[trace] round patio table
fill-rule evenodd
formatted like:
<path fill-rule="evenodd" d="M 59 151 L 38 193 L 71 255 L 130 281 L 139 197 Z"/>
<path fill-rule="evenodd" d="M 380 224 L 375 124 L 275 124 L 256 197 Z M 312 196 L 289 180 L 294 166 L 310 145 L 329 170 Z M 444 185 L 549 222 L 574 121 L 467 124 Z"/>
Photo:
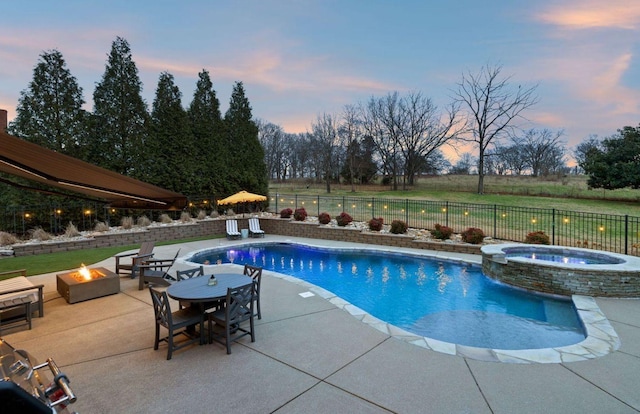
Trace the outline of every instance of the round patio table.
<path fill-rule="evenodd" d="M 189 279 L 174 283 L 170 286 L 166 290 L 169 297 L 176 300 L 195 303 L 210 302 L 226 298 L 228 288 L 235 288 L 249 284 L 253 281 L 251 277 L 242 274 L 228 273 L 214 274 L 218 282 L 216 285 L 208 285 L 210 275 L 205 275 Z"/>

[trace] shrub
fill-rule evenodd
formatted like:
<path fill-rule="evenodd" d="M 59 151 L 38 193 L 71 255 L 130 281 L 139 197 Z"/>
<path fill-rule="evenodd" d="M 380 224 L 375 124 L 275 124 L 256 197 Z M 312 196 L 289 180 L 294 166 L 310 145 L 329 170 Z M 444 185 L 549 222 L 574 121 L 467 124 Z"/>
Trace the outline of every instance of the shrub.
<path fill-rule="evenodd" d="M 534 244 L 542 244 L 549 245 L 550 243 L 550 239 L 548 235 L 547 235 L 542 231 L 538 231 L 534 232 L 528 233 L 525 239 L 525 243 Z"/>
<path fill-rule="evenodd" d="M 471 227 L 461 233 L 462 239 L 464 242 L 472 244 L 479 244 L 483 241 L 485 236 L 483 231 L 480 229 Z"/>
<path fill-rule="evenodd" d="M 383 218 L 381 217 L 375 218 L 375 217 L 371 219 L 370 219 L 368 223 L 369 227 L 370 230 L 375 231 L 381 231 L 383 227 Z"/>
<path fill-rule="evenodd" d="M 280 217 L 283 218 L 290 218 L 293 213 L 293 210 L 290 208 L 286 208 L 280 211 Z"/>
<path fill-rule="evenodd" d="M 185 211 L 181 213 L 180 218 L 180 222 L 185 223 L 190 223 L 192 220 L 191 214 L 188 212 Z"/>
<path fill-rule="evenodd" d="M 401 220 L 393 220 L 391 224 L 390 232 L 394 234 L 404 234 L 406 233 L 408 229 L 408 224 Z"/>
<path fill-rule="evenodd" d="M 219 214 L 217 210 L 213 210 L 210 214 L 211 219 L 212 218 L 216 218 L 219 217 Z"/>
<path fill-rule="evenodd" d="M 138 217 L 137 221 L 137 225 L 140 227 L 147 227 L 151 224 L 151 220 L 145 215 L 141 215 L 143 216 Z"/>
<path fill-rule="evenodd" d="M 127 217 L 123 217 L 121 220 L 121 225 L 123 229 L 132 229 L 134 225 L 134 221 L 132 217 L 128 216 Z"/>
<path fill-rule="evenodd" d="M 227 209 L 225 213 L 225 215 L 230 216 L 234 216 L 235 214 L 234 210 L 232 209 Z"/>
<path fill-rule="evenodd" d="M 353 218 L 347 213 L 346 212 L 342 212 L 341 214 L 336 217 L 336 221 L 338 225 L 339 226 L 345 226 L 352 222 Z"/>
<path fill-rule="evenodd" d="M 453 229 L 447 226 L 443 226 L 439 224 L 435 224 L 435 229 L 431 230 L 430 229 L 431 236 L 437 239 L 444 240 L 449 239 L 453 233 Z"/>
<path fill-rule="evenodd" d="M 81 235 L 76 226 L 71 222 L 69 222 L 67 226 L 65 228 L 65 236 L 68 237 L 76 237 Z"/>
<path fill-rule="evenodd" d="M 110 228 L 105 222 L 97 221 L 94 227 L 94 231 L 99 232 L 106 232 L 110 230 Z"/>
<path fill-rule="evenodd" d="M 173 219 L 167 214 L 165 213 L 160 215 L 158 221 L 161 223 L 165 224 L 169 224 L 173 222 Z"/>
<path fill-rule="evenodd" d="M 307 213 L 305 209 L 306 208 L 301 207 L 296 209 L 293 215 L 294 215 L 294 219 L 297 221 L 305 221 L 307 217 Z"/>
<path fill-rule="evenodd" d="M 43 241 L 50 240 L 54 237 L 53 236 L 40 227 L 39 227 L 29 231 L 31 238 L 31 239 L 36 240 Z"/>
<path fill-rule="evenodd" d="M 2 231 L 0 231 L 0 245 L 4 246 L 6 245 L 10 245 L 14 244 L 18 242 L 18 238 L 12 234 Z"/>
<path fill-rule="evenodd" d="M 330 223 L 331 219 L 330 215 L 328 213 L 324 212 L 318 216 L 318 219 L 319 223 L 325 225 Z"/>
<path fill-rule="evenodd" d="M 199 210 L 197 215 L 197 219 L 200 220 L 204 220 L 207 216 L 207 214 L 205 210 Z"/>

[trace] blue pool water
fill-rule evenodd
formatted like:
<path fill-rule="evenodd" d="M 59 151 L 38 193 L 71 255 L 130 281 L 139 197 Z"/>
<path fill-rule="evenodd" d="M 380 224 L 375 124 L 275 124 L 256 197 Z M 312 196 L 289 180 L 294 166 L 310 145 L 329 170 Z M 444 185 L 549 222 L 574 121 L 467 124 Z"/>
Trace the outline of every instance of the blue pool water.
<path fill-rule="evenodd" d="M 520 251 L 518 252 L 508 253 L 506 257 L 509 258 L 518 257 L 536 260 L 567 264 L 584 264 L 588 265 L 599 264 L 616 264 L 620 263 L 620 260 L 601 255 L 594 255 L 572 254 L 574 255 L 559 253 L 531 252 L 530 251 Z"/>
<path fill-rule="evenodd" d="M 511 288 L 485 277 L 479 267 L 456 262 L 382 252 L 322 249 L 293 244 L 268 244 L 246 245 L 197 253 L 188 261 L 209 264 L 223 263 L 252 264 L 277 272 L 293 276 L 323 288 L 384 321 L 413 333 L 447 342 L 484 348 L 505 349 L 531 349 L 564 346 L 581 342 L 585 336 L 571 301 L 531 293 Z"/>

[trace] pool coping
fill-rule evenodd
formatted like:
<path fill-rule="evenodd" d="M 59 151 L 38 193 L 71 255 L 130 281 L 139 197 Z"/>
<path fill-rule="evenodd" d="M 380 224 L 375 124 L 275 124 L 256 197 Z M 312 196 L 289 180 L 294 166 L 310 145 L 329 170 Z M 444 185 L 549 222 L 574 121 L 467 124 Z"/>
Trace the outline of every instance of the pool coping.
<path fill-rule="evenodd" d="M 616 351 L 620 346 L 620 339 L 609 321 L 599 307 L 594 297 L 573 294 L 571 298 L 586 333 L 586 338 L 578 343 L 561 347 L 513 350 L 482 348 L 457 344 L 417 335 L 381 320 L 325 289 L 295 277 L 265 269 L 262 274 L 278 278 L 301 286 L 324 299 L 362 322 L 383 333 L 402 341 L 427 349 L 442 353 L 481 361 L 526 364 L 575 362 L 594 359 Z M 478 261 L 438 251 L 433 254 L 421 249 L 399 248 L 388 247 L 384 250 L 377 247 L 363 246 L 356 243 L 332 243 L 331 247 L 318 240 L 308 241 L 286 239 L 278 242 L 308 245 L 312 247 L 376 251 L 382 250 L 393 253 L 405 253 L 478 265 Z M 220 246 L 220 248 L 246 244 L 270 244 L 275 240 L 240 240 L 236 243 Z M 209 265 L 209 267 L 240 266 L 235 264 L 223 264 L 221 265 Z M 183 257 L 176 260 L 188 264 Z M 191 256 L 200 251 L 195 251 L 188 254 Z M 210 250 L 216 247 L 211 247 L 203 250 Z"/>

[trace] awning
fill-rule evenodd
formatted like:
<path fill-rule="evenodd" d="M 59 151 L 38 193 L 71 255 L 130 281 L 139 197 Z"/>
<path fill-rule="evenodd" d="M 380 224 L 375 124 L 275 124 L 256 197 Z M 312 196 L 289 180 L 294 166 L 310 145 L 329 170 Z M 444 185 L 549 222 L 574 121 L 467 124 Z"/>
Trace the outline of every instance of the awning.
<path fill-rule="evenodd" d="M 187 204 L 187 199 L 184 195 L 171 191 L 128 177 L 37 145 L 10 135 L 0 131 L 0 172 L 6 173 L 50 186 L 85 195 L 91 198 L 109 203 L 111 207 L 120 208 L 177 210 L 184 208 Z"/>

